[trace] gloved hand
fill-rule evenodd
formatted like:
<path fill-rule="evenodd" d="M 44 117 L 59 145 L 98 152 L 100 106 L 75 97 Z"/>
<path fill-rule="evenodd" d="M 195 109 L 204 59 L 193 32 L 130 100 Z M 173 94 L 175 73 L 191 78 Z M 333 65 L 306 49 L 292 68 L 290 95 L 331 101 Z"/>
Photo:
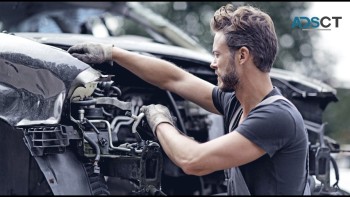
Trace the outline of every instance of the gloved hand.
<path fill-rule="evenodd" d="M 111 44 L 90 43 L 82 43 L 73 46 L 68 49 L 68 52 L 73 56 L 86 63 L 93 64 L 98 64 L 102 63 L 106 61 L 111 61 L 112 59 L 112 51 L 113 45 Z"/>
<path fill-rule="evenodd" d="M 153 133 L 155 137 L 156 135 L 155 133 L 157 125 L 161 123 L 168 123 L 174 126 L 173 120 L 168 108 L 162 105 L 158 104 L 156 105 L 152 104 L 150 105 L 141 107 L 140 112 L 146 113 L 145 114 L 146 118 L 149 125 Z"/>

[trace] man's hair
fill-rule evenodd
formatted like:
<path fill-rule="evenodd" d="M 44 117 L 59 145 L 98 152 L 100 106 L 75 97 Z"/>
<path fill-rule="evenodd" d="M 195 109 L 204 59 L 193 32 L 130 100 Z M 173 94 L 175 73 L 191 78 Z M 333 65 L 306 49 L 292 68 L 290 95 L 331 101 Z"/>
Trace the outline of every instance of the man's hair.
<path fill-rule="evenodd" d="M 277 38 L 273 22 L 269 15 L 256 8 L 249 6 L 241 6 L 235 10 L 232 4 L 228 4 L 223 6 L 216 11 L 210 23 L 211 29 L 214 32 L 222 31 L 226 38 L 226 42 L 232 53 L 236 50 L 243 46 L 247 47 L 252 55 L 254 64 L 263 72 L 269 72 L 275 60 L 278 47 Z"/>

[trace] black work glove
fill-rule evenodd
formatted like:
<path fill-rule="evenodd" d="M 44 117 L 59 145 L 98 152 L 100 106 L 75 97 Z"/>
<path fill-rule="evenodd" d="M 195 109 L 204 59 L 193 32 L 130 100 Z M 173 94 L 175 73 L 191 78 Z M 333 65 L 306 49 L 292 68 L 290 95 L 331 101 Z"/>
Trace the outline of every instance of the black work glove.
<path fill-rule="evenodd" d="M 163 123 L 168 123 L 174 126 L 174 122 L 172 117 L 167 107 L 159 104 L 156 105 L 152 104 L 150 105 L 141 107 L 140 112 L 142 112 L 144 113 L 148 123 L 153 132 L 154 136 L 156 136 L 155 132 L 158 125 L 158 124 Z"/>
<path fill-rule="evenodd" d="M 82 61 L 89 64 L 100 64 L 107 61 L 112 61 L 112 51 L 113 45 L 111 44 L 90 43 L 82 43 L 80 44 L 74 45 L 68 49 L 68 51 L 73 57 L 77 58 Z"/>

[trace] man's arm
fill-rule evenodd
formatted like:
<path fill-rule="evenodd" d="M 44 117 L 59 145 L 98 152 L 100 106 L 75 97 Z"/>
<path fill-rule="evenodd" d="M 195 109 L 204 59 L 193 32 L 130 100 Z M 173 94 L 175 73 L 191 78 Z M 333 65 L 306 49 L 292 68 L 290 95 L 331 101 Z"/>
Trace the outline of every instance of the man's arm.
<path fill-rule="evenodd" d="M 183 169 L 185 173 L 196 175 L 205 175 L 215 171 L 229 168 L 235 166 L 239 166 L 250 162 L 262 156 L 265 152 L 264 150 L 236 131 L 227 134 L 204 143 L 199 143 L 188 137 L 179 133 L 174 126 L 172 117 L 167 107 L 159 104 L 155 105 L 153 104 L 146 106 L 142 106 L 140 112 L 144 113 L 151 128 L 153 133 L 158 139 L 163 149 L 168 156 L 175 164 Z"/>
<path fill-rule="evenodd" d="M 172 63 L 164 60 L 152 57 L 146 56 L 125 50 L 117 47 L 113 47 L 112 55 L 112 59 L 123 67 L 127 69 L 144 80 L 162 89 L 166 89 L 179 95 L 185 99 L 189 100 L 199 105 L 205 109 L 216 114 L 220 114 L 215 107 L 213 103 L 212 96 L 212 92 L 214 85 L 191 74 L 178 67 Z"/>
<path fill-rule="evenodd" d="M 177 165 L 183 169 L 185 173 L 201 176 L 217 171 L 245 164 L 255 160 L 265 154 L 265 151 L 250 141 L 242 135 L 235 131 L 201 144 L 179 133 L 172 125 L 165 123 L 160 123 L 156 128 L 156 134 L 163 149 L 170 159 Z"/>
<path fill-rule="evenodd" d="M 191 74 L 183 70 L 170 62 L 153 57 L 146 56 L 125 50 L 117 47 L 113 47 L 111 44 L 89 43 L 83 43 L 72 46 L 67 51 L 73 56 L 86 63 L 99 64 L 108 61 L 114 61 L 144 80 L 162 89 L 166 89 L 179 95 L 185 99 L 189 100 L 199 105 L 209 111 L 219 114 L 213 103 L 212 96 L 214 85 Z"/>

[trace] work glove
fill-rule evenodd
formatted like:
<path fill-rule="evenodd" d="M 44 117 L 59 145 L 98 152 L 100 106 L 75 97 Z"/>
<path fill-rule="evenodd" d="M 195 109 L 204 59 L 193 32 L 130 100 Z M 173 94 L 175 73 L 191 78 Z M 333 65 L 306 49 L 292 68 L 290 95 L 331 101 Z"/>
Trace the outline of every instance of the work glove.
<path fill-rule="evenodd" d="M 140 112 L 142 112 L 144 113 L 148 123 L 155 137 L 156 135 L 155 130 L 156 132 L 156 127 L 161 123 L 168 123 L 174 126 L 174 122 L 172 117 L 167 107 L 159 104 L 156 105 L 152 104 L 150 105 L 141 107 Z"/>
<path fill-rule="evenodd" d="M 107 61 L 112 61 L 112 51 L 113 45 L 111 44 L 90 43 L 82 43 L 80 44 L 74 45 L 68 49 L 68 51 L 73 57 L 77 58 L 82 61 L 89 64 L 100 64 Z"/>

